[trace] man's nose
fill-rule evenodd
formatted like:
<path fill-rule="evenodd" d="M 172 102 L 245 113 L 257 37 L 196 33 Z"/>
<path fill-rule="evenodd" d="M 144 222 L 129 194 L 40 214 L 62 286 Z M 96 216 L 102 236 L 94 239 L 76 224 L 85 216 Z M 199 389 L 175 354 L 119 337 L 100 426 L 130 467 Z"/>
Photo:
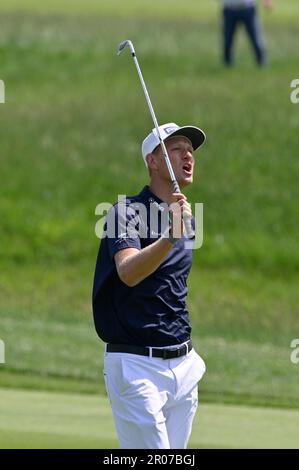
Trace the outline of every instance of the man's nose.
<path fill-rule="evenodd" d="M 193 159 L 193 154 L 191 150 L 189 149 L 185 149 L 185 151 L 183 153 L 183 158 L 186 159 L 191 159 L 189 158 Z"/>

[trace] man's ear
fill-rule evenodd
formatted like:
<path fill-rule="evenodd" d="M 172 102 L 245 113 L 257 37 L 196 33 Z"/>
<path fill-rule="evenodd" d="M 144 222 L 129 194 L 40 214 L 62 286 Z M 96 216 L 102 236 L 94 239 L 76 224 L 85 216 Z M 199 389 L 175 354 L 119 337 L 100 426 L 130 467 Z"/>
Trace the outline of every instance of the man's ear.
<path fill-rule="evenodd" d="M 156 157 L 153 153 L 151 153 L 146 156 L 147 165 L 150 170 L 154 170 L 158 169 L 158 167 Z"/>

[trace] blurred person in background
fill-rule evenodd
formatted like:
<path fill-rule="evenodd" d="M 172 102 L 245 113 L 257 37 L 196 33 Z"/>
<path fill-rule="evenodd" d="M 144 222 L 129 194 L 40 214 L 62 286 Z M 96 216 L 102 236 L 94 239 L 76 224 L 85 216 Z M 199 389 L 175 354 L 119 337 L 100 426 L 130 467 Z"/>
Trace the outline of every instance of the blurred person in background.
<path fill-rule="evenodd" d="M 266 50 L 256 0 L 221 0 L 222 4 L 223 22 L 223 58 L 225 66 L 230 66 L 234 63 L 233 48 L 233 42 L 236 31 L 239 24 L 243 24 L 246 30 L 251 43 L 253 47 L 257 63 L 260 67 L 266 65 Z M 265 8 L 270 9 L 272 6 L 272 0 L 263 0 L 263 4 Z"/>

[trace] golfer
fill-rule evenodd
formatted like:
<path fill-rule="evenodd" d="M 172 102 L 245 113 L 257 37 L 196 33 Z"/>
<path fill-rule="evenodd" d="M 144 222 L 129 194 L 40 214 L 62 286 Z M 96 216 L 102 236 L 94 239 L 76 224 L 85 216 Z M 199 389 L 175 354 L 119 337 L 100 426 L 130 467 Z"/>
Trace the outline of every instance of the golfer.
<path fill-rule="evenodd" d="M 185 449 L 191 432 L 192 423 L 198 404 L 198 383 L 205 372 L 205 362 L 194 350 L 191 340 L 191 328 L 186 300 L 187 294 L 187 279 L 192 263 L 192 249 L 186 248 L 186 237 L 183 231 L 182 215 L 191 219 L 195 229 L 195 223 L 188 200 L 182 193 L 174 194 L 168 171 L 156 131 L 154 128 L 142 143 L 142 155 L 149 172 L 149 183 L 135 196 L 125 198 L 114 205 L 107 215 L 104 228 L 106 236 L 102 238 L 97 260 L 93 290 L 93 311 L 96 330 L 99 336 L 106 344 L 104 363 L 104 377 L 121 448 L 142 449 Z M 201 129 L 193 126 L 180 127 L 173 122 L 159 127 L 162 139 L 165 143 L 179 187 L 183 188 L 192 183 L 195 162 L 194 153 L 205 141 L 205 135 Z M 111 228 L 112 224 L 117 226 L 115 234 Z"/>

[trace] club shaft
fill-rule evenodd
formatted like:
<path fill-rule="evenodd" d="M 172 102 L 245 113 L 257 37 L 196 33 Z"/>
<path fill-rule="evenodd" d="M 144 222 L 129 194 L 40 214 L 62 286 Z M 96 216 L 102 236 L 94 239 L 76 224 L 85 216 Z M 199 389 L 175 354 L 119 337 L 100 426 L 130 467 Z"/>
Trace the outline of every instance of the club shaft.
<path fill-rule="evenodd" d="M 153 107 L 143 77 L 136 55 L 133 45 L 131 41 L 125 41 L 130 48 L 131 53 L 134 60 L 135 64 L 145 96 L 155 127 L 160 143 L 163 155 L 165 159 L 171 180 L 174 193 L 181 193 L 180 188 L 175 176 L 168 154 L 165 144 L 160 134 L 159 127 Z M 183 216 L 186 232 L 189 239 L 194 239 L 195 235 L 190 218 Z M 119 50 L 120 53 L 123 48 L 125 43 L 121 43 L 123 47 L 122 46 Z"/>
<path fill-rule="evenodd" d="M 146 99 L 149 108 L 154 124 L 157 134 L 159 138 L 163 154 L 165 158 L 168 169 L 172 183 L 176 182 L 176 192 L 180 192 L 180 189 L 175 177 L 173 169 L 169 158 L 165 144 L 160 135 L 159 127 L 153 107 L 147 90 L 146 84 L 145 84 L 141 70 L 135 53 L 132 54 L 136 67 L 141 83 Z"/>

